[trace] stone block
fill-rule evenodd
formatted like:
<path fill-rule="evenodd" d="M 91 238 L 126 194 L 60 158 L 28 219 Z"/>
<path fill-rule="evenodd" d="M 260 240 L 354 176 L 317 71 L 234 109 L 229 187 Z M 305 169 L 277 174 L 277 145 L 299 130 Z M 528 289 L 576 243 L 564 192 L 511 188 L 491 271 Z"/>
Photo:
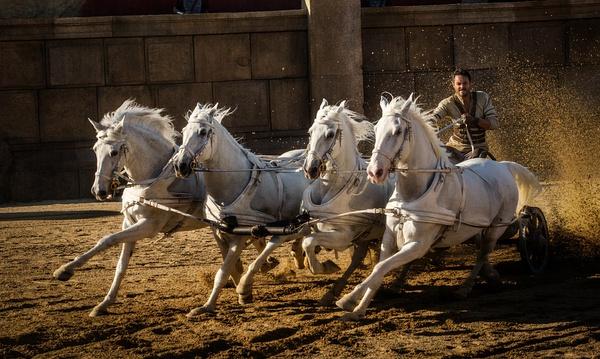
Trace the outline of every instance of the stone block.
<path fill-rule="evenodd" d="M 211 83 L 194 83 L 192 84 L 162 85 L 158 89 L 158 102 L 157 106 L 165 109 L 167 113 L 173 117 L 174 121 L 174 125 L 177 130 L 181 130 L 186 125 L 185 115 L 189 110 L 193 110 L 197 103 L 204 104 L 213 102 L 212 87 Z"/>
<path fill-rule="evenodd" d="M 218 81 L 241 80 L 246 80 L 251 78 L 251 63 L 250 36 L 247 34 L 227 34 L 223 35 L 209 35 L 195 36 L 194 41 L 195 66 L 196 80 L 203 82 Z"/>
<path fill-rule="evenodd" d="M 434 109 L 440 101 L 447 97 L 452 95 L 454 91 L 453 91 L 451 83 L 451 77 L 452 71 L 446 72 L 431 72 L 417 73 L 415 76 L 415 94 L 419 96 L 419 102 L 422 109 Z"/>
<path fill-rule="evenodd" d="M 35 91 L 15 91 L 13 92 L 0 92 L 0 137 L 5 139 L 10 143 L 39 142 L 40 138 L 39 130 L 38 111 L 37 97 Z"/>
<path fill-rule="evenodd" d="M 369 28 L 363 30 L 362 34 L 363 58 L 363 68 L 364 72 L 379 72 L 402 71 L 406 71 L 406 49 L 405 32 L 404 28 Z"/>
<path fill-rule="evenodd" d="M 95 133 L 93 127 L 88 123 L 87 117 L 94 119 L 97 115 L 97 101 L 95 88 L 82 88 L 80 89 L 60 89 L 42 90 L 39 94 L 39 104 L 40 134 L 42 142 L 62 142 L 66 141 L 91 140 L 95 139 Z"/>
<path fill-rule="evenodd" d="M 565 27 L 562 23 L 556 22 L 535 22 L 533 23 L 514 23 L 510 25 L 510 37 L 511 61 L 521 66 L 542 65 L 549 65 L 564 64 L 565 56 L 564 46 L 565 42 Z"/>
<path fill-rule="evenodd" d="M 148 86 L 116 86 L 114 87 L 104 87 L 98 88 L 98 111 L 97 118 L 101 119 L 107 112 L 111 112 L 117 109 L 126 99 L 134 99 L 136 103 L 151 108 L 155 107 L 155 102 L 152 95 L 152 92 Z"/>
<path fill-rule="evenodd" d="M 219 103 L 222 106 L 237 108 L 233 114 L 225 118 L 223 122 L 225 126 L 233 131 L 245 132 L 252 131 L 267 131 L 270 129 L 269 108 L 269 98 L 268 83 L 265 81 L 256 81 L 246 81 L 224 82 L 214 83 L 213 87 L 214 101 Z"/>
<path fill-rule="evenodd" d="M 408 52 L 409 68 L 412 70 L 439 70 L 452 68 L 454 64 L 454 60 L 452 26 L 436 26 L 434 27 L 410 27 L 406 29 L 408 42 Z"/>
<path fill-rule="evenodd" d="M 107 83 L 112 85 L 131 84 L 143 84 L 145 81 L 145 55 L 144 42 L 142 38 L 107 38 L 105 40 L 107 75 Z"/>
<path fill-rule="evenodd" d="M 0 87 L 7 88 L 42 87 L 45 85 L 44 58 L 43 43 L 39 41 L 33 41 L 29 42 L 0 42 L 0 73 Z"/>
<path fill-rule="evenodd" d="M 322 75 L 317 78 L 312 77 L 310 85 L 311 89 L 310 95 L 311 111 L 311 118 L 313 120 L 324 97 L 331 103 L 338 102 L 344 100 L 348 100 L 348 107 L 353 110 L 363 114 L 364 109 L 363 106 L 364 99 L 363 88 L 363 80 L 362 76 L 359 77 L 354 74 L 349 74 L 345 75 Z"/>
<path fill-rule="evenodd" d="M 455 60 L 457 67 L 470 69 L 489 68 L 507 65 L 509 54 L 509 32 L 507 24 L 485 24 L 483 25 L 458 25 L 454 26 L 454 36 Z"/>
<path fill-rule="evenodd" d="M 183 36 L 179 37 L 168 37 L 146 38 L 146 55 L 148 63 L 148 78 L 150 82 L 176 82 L 181 81 L 186 82 L 190 82 L 194 80 L 194 72 L 193 55 L 192 38 L 188 36 Z"/>
<path fill-rule="evenodd" d="M 48 77 L 50 86 L 96 85 L 104 85 L 104 55 L 102 40 L 96 39 L 86 39 L 84 40 L 69 40 L 51 41 L 47 43 L 48 63 L 49 72 Z"/>
<path fill-rule="evenodd" d="M 251 34 L 252 74 L 253 79 L 267 79 L 297 77 L 305 77 L 307 74 L 308 60 L 306 32 L 273 32 L 271 33 L 255 33 Z"/>
<path fill-rule="evenodd" d="M 406 98 L 415 91 L 414 74 L 412 73 L 373 73 L 369 74 L 365 74 L 364 79 L 365 87 L 364 91 L 365 101 L 365 114 L 371 121 L 381 118 L 381 110 L 379 105 L 381 96 L 385 92 L 392 94 L 394 96 L 400 96 Z"/>
<path fill-rule="evenodd" d="M 310 117 L 309 90 L 308 81 L 305 79 L 283 79 L 279 80 L 270 80 L 271 130 L 304 130 L 309 128 L 312 121 Z"/>
<path fill-rule="evenodd" d="M 587 20 L 575 20 L 570 22 L 568 34 L 569 34 L 569 59 L 571 63 L 580 64 L 600 64 L 600 19 L 591 19 Z"/>

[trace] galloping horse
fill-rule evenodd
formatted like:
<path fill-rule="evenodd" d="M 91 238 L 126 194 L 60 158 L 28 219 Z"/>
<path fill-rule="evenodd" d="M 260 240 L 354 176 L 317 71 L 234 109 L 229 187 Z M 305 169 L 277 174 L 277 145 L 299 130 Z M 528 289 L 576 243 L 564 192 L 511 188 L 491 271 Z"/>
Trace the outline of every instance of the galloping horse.
<path fill-rule="evenodd" d="M 260 225 L 282 220 L 295 218 L 299 214 L 302 194 L 310 182 L 304 178 L 300 172 L 288 172 L 272 171 L 268 163 L 240 145 L 221 123 L 222 119 L 231 113 L 228 109 L 218 108 L 218 104 L 200 106 L 199 103 L 188 117 L 188 123 L 183 130 L 183 144 L 173 159 L 177 176 L 189 176 L 193 171 L 193 164 L 198 163 L 206 168 L 205 177 L 206 190 L 208 194 L 207 215 L 218 222 L 234 216 L 238 224 L 247 226 Z M 215 276 L 212 292 L 204 305 L 191 311 L 188 315 L 190 317 L 202 312 L 214 312 L 218 296 L 241 253 L 249 241 L 254 241 L 253 236 L 230 234 L 217 229 L 218 234 L 227 243 L 228 251 L 223 264 Z M 273 236 L 268 242 L 264 250 L 250 266 L 237 285 L 240 305 L 251 302 L 253 276 L 263 265 L 272 251 L 283 243 L 293 239 L 299 239 L 301 234 Z"/>
<path fill-rule="evenodd" d="M 498 275 L 489 262 L 488 257 L 498 239 L 516 218 L 517 211 L 540 191 L 540 186 L 536 177 L 524 167 L 516 163 L 507 161 L 499 162 L 482 159 L 472 159 L 455 166 L 451 164 L 438 138 L 430 126 L 425 122 L 423 114 L 411 97 L 407 100 L 397 97 L 388 102 L 383 96 L 380 103 L 382 116 L 375 127 L 376 139 L 370 163 L 367 170 L 369 178 L 373 183 L 384 183 L 390 170 L 396 171 L 395 190 L 386 208 L 393 214 L 386 218 L 386 229 L 382 240 L 380 261 L 366 279 L 336 303 L 338 307 L 350 312 L 345 317 L 349 319 L 363 318 L 368 306 L 387 273 L 424 255 L 432 248 L 445 248 L 461 243 L 482 231 L 483 238 L 475 266 L 459 291 L 463 295 L 468 295 L 481 269 L 483 275 L 492 278 Z"/>
<path fill-rule="evenodd" d="M 374 185 L 367 180 L 366 161 L 362 158 L 356 146 L 359 141 L 371 139 L 374 135 L 373 125 L 362 116 L 346 108 L 344 100 L 337 106 L 329 105 L 324 99 L 309 131 L 310 137 L 303 168 L 306 178 L 316 179 L 304 193 L 303 200 L 303 207 L 314 219 L 324 219 L 325 221 L 317 224 L 312 233 L 303 239 L 302 246 L 306 254 L 310 269 L 313 274 L 327 274 L 339 271 L 339 267 L 331 261 L 322 263 L 317 259 L 315 250 L 317 246 L 342 251 L 354 245 L 351 263 L 343 274 L 321 300 L 322 304 L 331 304 L 344 288 L 350 276 L 363 260 L 368 250 L 368 246 L 372 241 L 381 239 L 384 229 L 384 214 L 358 213 L 327 220 L 327 218 L 349 212 L 385 206 L 393 190 L 393 182 L 388 180 L 384 186 Z"/>
<path fill-rule="evenodd" d="M 127 100 L 112 113 L 107 113 L 99 123 L 90 120 L 96 131 L 97 140 L 93 148 L 97 159 L 97 168 L 93 185 L 91 190 L 97 199 L 103 201 L 109 198 L 114 174 L 124 169 L 131 184 L 123 191 L 122 204 L 123 221 L 121 231 L 104 237 L 92 248 L 74 260 L 62 266 L 54 272 L 54 278 L 61 280 L 69 280 L 76 270 L 94 256 L 110 247 L 122 243 L 122 249 L 111 288 L 105 298 L 91 311 L 90 317 L 105 313 L 108 306 L 114 302 L 136 243 L 140 239 L 153 237 L 157 234 L 200 228 L 206 226 L 201 222 L 145 205 L 142 198 L 151 199 L 199 217 L 204 217 L 204 208 L 206 196 L 203 178 L 200 173 L 186 179 L 177 179 L 174 175 L 172 165 L 165 166 L 177 148 L 175 137 L 179 134 L 173 129 L 171 118 L 161 114 L 162 110 L 147 108 L 136 104 L 131 100 Z"/>

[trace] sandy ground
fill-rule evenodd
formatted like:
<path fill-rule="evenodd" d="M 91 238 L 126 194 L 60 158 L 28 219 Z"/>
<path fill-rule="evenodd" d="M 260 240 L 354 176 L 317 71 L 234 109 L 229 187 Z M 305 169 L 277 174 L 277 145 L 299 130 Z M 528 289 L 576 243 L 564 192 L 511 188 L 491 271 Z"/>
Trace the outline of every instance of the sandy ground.
<path fill-rule="evenodd" d="M 175 358 L 200 357 L 359 357 L 598 357 L 600 350 L 600 265 L 597 256 L 555 256 L 546 274 L 534 278 L 523 269 L 515 245 L 500 246 L 492 258 L 502 276 L 502 285 L 478 284 L 467 300 L 455 300 L 450 294 L 467 274 L 474 259 L 474 248 L 468 244 L 451 250 L 440 268 L 426 262 L 409 279 L 402 291 L 388 284 L 380 291 L 363 322 L 344 322 L 340 309 L 318 306 L 319 299 L 337 276 L 313 276 L 307 270 L 294 270 L 286 245 L 275 253 L 281 264 L 269 273 L 257 275 L 254 290 L 255 304 L 240 306 L 233 288 L 226 288 L 219 299 L 217 312 L 191 321 L 184 316 L 192 308 L 203 304 L 210 290 L 212 278 L 222 259 L 208 230 L 175 234 L 172 239 L 143 241 L 138 246 L 116 302 L 105 316 L 90 319 L 87 314 L 104 296 L 110 285 L 119 249 L 113 248 L 91 260 L 68 282 L 53 280 L 52 271 L 92 246 L 102 236 L 120 229 L 119 203 L 70 202 L 66 203 L 41 203 L 0 207 L 0 357 L 152 357 Z M 369 273 L 369 262 L 350 279 L 352 287 Z M 245 264 L 257 253 L 252 248 L 244 253 Z M 344 264 L 349 256 L 343 252 L 336 260 Z"/>

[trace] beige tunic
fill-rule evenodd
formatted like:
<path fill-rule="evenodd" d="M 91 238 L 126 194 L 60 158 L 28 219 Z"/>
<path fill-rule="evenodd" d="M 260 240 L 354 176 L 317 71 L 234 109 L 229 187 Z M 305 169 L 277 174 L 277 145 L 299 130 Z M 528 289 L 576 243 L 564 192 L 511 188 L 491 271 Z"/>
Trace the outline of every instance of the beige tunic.
<path fill-rule="evenodd" d="M 434 119 L 438 121 L 447 118 L 454 120 L 460 118 L 463 113 L 467 112 L 475 117 L 487 119 L 491 125 L 491 129 L 496 129 L 499 125 L 496 111 L 488 94 L 481 91 L 475 91 L 471 93 L 470 109 L 464 109 L 464 104 L 460 96 L 454 95 L 442 100 L 432 114 Z M 462 152 L 467 152 L 471 150 L 471 146 L 467 134 L 467 129 L 463 128 L 455 128 L 453 133 L 447 145 L 456 149 Z M 475 148 L 479 148 L 489 150 L 485 138 L 485 130 L 481 128 L 471 128 L 468 129 Z"/>

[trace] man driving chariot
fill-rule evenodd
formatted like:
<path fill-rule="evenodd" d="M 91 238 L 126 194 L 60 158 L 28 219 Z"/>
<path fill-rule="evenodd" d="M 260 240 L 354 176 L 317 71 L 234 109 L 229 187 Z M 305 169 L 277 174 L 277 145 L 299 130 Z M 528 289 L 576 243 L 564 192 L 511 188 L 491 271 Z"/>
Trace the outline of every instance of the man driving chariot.
<path fill-rule="evenodd" d="M 482 91 L 472 91 L 473 84 L 470 73 L 463 69 L 457 69 L 452 75 L 452 84 L 455 94 L 441 101 L 431 115 L 431 123 L 450 118 L 455 124 L 452 135 L 446 145 L 450 153 L 452 162 L 460 162 L 467 159 L 481 157 L 496 158 L 490 153 L 486 140 L 486 131 L 496 129 L 499 125 L 496 111 L 488 94 Z"/>

